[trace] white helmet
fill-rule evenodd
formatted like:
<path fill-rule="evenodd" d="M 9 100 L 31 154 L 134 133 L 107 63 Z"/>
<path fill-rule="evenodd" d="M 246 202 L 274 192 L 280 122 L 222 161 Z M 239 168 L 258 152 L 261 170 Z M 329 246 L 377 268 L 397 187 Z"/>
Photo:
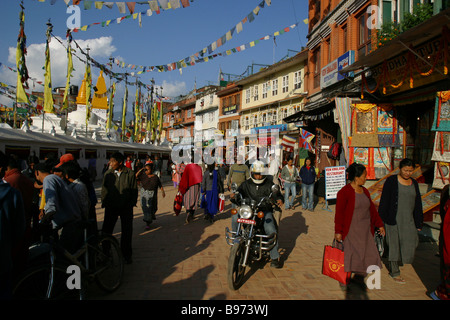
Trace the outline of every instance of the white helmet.
<path fill-rule="evenodd" d="M 251 178 L 255 184 L 262 184 L 264 181 L 266 177 L 263 174 L 265 169 L 264 167 L 264 163 L 260 161 L 255 161 L 251 166 L 250 170 L 250 174 Z M 260 180 L 254 179 L 253 174 L 256 174 L 254 173 L 263 175 L 263 179 Z"/>

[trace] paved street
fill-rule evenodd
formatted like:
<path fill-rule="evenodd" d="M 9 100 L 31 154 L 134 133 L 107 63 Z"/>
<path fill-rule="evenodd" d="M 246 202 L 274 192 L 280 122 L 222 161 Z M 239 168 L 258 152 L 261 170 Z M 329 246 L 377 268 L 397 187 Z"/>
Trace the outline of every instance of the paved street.
<path fill-rule="evenodd" d="M 105 295 L 93 287 L 91 299 L 126 300 L 305 300 L 342 300 L 346 299 L 385 300 L 430 300 L 428 293 L 435 288 L 439 280 L 439 260 L 437 256 L 437 244 L 430 242 L 421 242 L 417 250 L 414 264 L 400 267 L 407 284 L 397 284 L 389 277 L 385 265 L 381 271 L 381 289 L 362 291 L 353 286 L 350 292 L 341 291 L 338 282 L 321 274 L 322 257 L 324 245 L 331 244 L 334 233 L 334 206 L 330 205 L 331 212 L 324 209 L 322 204 L 317 205 L 315 212 L 304 211 L 300 208 L 283 212 L 280 227 L 279 245 L 284 265 L 283 269 L 272 269 L 268 263 L 248 271 L 248 276 L 243 286 L 238 291 L 233 291 L 228 288 L 226 276 L 227 261 L 230 248 L 226 243 L 224 233 L 225 227 L 230 225 L 230 204 L 227 200 L 224 213 L 218 215 L 215 222 L 211 224 L 203 219 L 203 210 L 198 210 L 194 221 L 186 225 L 184 210 L 178 217 L 174 215 L 172 208 L 176 191 L 170 182 L 165 182 L 166 195 L 164 199 L 159 191 L 159 209 L 157 213 L 157 220 L 153 222 L 151 230 L 145 231 L 140 206 L 134 208 L 133 263 L 125 266 L 125 272 L 123 284 L 115 293 Z M 103 211 L 99 204 L 97 208 L 98 219 L 100 227 L 103 220 Z M 115 236 L 120 239 L 120 219 L 115 228 Z"/>

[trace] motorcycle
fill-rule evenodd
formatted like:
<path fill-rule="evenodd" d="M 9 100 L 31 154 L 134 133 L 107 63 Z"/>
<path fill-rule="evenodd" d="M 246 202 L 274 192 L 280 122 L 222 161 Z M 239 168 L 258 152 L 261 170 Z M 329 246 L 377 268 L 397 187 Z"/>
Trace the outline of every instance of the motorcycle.
<path fill-rule="evenodd" d="M 238 214 L 238 221 L 237 231 L 230 230 L 227 226 L 225 232 L 227 244 L 231 246 L 231 249 L 228 261 L 227 276 L 228 285 L 231 290 L 236 290 L 243 284 L 246 267 L 256 261 L 261 261 L 269 258 L 270 252 L 277 243 L 277 238 L 278 226 L 275 218 L 274 221 L 277 232 L 267 235 L 264 228 L 264 212 L 259 208 L 268 201 L 276 211 L 282 211 L 273 201 L 272 196 L 280 191 L 278 185 L 273 185 L 269 196 L 261 199 L 258 203 L 254 200 L 248 199 L 244 199 L 241 194 L 237 191 L 237 185 L 233 184 L 230 189 L 235 195 L 235 203 L 240 207 L 231 210 L 232 215 Z"/>

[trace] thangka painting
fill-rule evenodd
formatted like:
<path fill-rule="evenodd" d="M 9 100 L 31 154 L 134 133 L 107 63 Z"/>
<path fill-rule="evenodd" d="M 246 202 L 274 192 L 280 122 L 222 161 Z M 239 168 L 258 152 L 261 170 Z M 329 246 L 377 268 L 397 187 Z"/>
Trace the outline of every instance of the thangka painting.
<path fill-rule="evenodd" d="M 383 148 L 379 147 L 381 148 L 375 148 L 374 153 L 374 167 L 380 167 L 388 169 L 389 172 L 391 167 L 390 152 L 390 148 Z"/>
<path fill-rule="evenodd" d="M 377 119 L 378 125 L 378 132 L 381 133 L 393 133 L 394 120 L 393 115 L 393 110 L 389 111 L 386 111 L 380 108 L 378 111 Z"/>
<path fill-rule="evenodd" d="M 434 117 L 433 125 L 431 130 L 436 131 L 450 131 L 450 91 L 444 91 L 440 92 L 437 92 Z"/>
<path fill-rule="evenodd" d="M 369 164 L 369 148 L 360 148 L 356 147 L 355 149 L 354 147 L 353 158 L 353 162 L 354 162 L 368 166 Z"/>
<path fill-rule="evenodd" d="M 360 134 L 375 133 L 376 131 L 375 127 L 376 125 L 376 108 L 371 108 L 373 109 L 367 112 L 363 112 L 357 111 L 356 114 L 356 120 L 354 134 Z"/>
<path fill-rule="evenodd" d="M 450 162 L 450 132 L 445 132 L 439 131 L 435 133 L 435 138 L 433 150 L 433 154 L 431 160 L 434 161 Z"/>
<path fill-rule="evenodd" d="M 428 211 L 437 210 L 440 204 L 440 192 L 436 190 L 432 190 L 422 196 L 422 200 L 423 212 L 424 214 L 428 212 Z M 431 221 L 427 219 L 426 219 L 425 215 L 424 217 L 424 221 Z"/>
<path fill-rule="evenodd" d="M 438 189 L 443 189 L 444 186 L 450 183 L 450 163 L 446 162 L 437 161 L 435 164 L 434 172 L 433 183 L 432 187 Z"/>

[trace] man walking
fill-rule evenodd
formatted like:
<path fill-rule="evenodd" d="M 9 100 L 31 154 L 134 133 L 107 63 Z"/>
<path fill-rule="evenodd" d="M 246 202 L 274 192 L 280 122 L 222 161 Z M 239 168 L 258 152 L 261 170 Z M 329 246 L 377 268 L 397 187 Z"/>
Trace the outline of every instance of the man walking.
<path fill-rule="evenodd" d="M 110 156 L 110 169 L 105 172 L 102 185 L 101 194 L 102 205 L 105 209 L 104 221 L 102 231 L 106 234 L 112 234 L 118 218 L 120 217 L 121 221 L 121 246 L 123 255 L 125 260 L 128 264 L 132 263 L 132 240 L 133 208 L 137 203 L 138 193 L 136 177 L 133 171 L 124 165 L 124 157 L 119 151 Z"/>

